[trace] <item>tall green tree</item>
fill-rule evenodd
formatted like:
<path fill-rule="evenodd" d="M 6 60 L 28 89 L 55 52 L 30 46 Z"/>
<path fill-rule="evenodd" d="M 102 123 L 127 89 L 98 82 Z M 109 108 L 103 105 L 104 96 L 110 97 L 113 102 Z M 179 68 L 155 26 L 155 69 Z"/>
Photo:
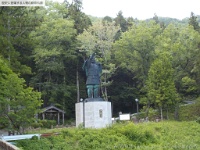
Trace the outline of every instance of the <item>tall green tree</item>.
<path fill-rule="evenodd" d="M 197 20 L 197 18 L 193 12 L 191 12 L 191 15 L 189 19 L 189 25 L 193 26 L 194 30 L 198 31 L 199 32 L 200 32 L 200 28 L 199 24 Z"/>
<path fill-rule="evenodd" d="M 145 83 L 148 75 L 148 71 L 153 60 L 154 60 L 155 50 L 155 49 L 157 42 L 156 38 L 161 32 L 160 26 L 156 24 L 153 22 L 145 23 L 147 22 L 142 22 L 138 24 L 135 24 L 126 32 L 122 34 L 121 39 L 115 42 L 113 47 L 115 55 L 115 60 L 117 64 L 118 67 L 124 68 L 130 71 L 134 74 L 133 79 L 135 80 L 136 78 L 136 82 L 135 86 L 140 90 L 144 87 L 145 87 Z"/>
<path fill-rule="evenodd" d="M 75 42 L 76 30 L 74 29 L 74 25 L 73 20 L 68 19 L 64 17 L 67 12 L 64 4 L 54 3 L 50 3 L 45 15 L 44 21 L 41 26 L 37 27 L 35 31 L 31 33 L 30 38 L 33 40 L 35 47 L 32 55 L 36 64 L 35 75 L 32 79 L 32 83 L 34 87 L 41 91 L 44 102 L 43 106 L 47 106 L 51 104 L 54 104 L 60 108 L 65 110 L 68 116 L 72 115 L 74 107 L 73 103 L 75 99 L 75 92 L 76 90 L 75 85 L 76 77 L 75 79 L 76 73 L 76 63 L 75 58 L 76 60 Z"/>
<path fill-rule="evenodd" d="M 82 34 L 84 30 L 89 28 L 92 24 L 90 19 L 86 14 L 82 12 L 83 7 L 82 6 L 82 0 L 72 0 L 72 3 L 70 4 L 65 0 L 66 8 L 68 9 L 68 13 L 67 14 L 64 18 L 73 20 L 74 22 L 74 28 L 76 29 L 77 33 L 76 35 Z M 76 62 L 75 62 L 77 66 L 76 67 L 76 77 L 77 93 L 77 101 L 81 100 L 80 99 L 80 92 L 79 81 L 81 80 L 81 76 L 79 74 L 80 63 L 81 56 L 78 50 L 77 52 L 77 58 Z"/>
<path fill-rule="evenodd" d="M 42 20 L 42 16 L 38 16 L 38 7 L 6 7 L 1 7 L 0 10 L 0 54 L 5 58 L 9 60 L 11 67 L 14 72 L 19 73 L 22 75 L 31 74 L 32 60 L 30 56 L 32 52 L 32 44 L 30 39 L 29 38 L 29 34 L 33 29 L 34 31 L 35 27 L 39 25 Z"/>
<path fill-rule="evenodd" d="M 117 26 L 118 25 L 119 25 L 121 29 L 122 33 L 123 32 L 127 31 L 128 28 L 126 19 L 124 18 L 123 13 L 122 11 L 119 11 L 116 18 L 114 18 L 114 20 Z"/>
<path fill-rule="evenodd" d="M 6 127 L 12 129 L 10 130 L 15 130 L 19 131 L 21 127 L 22 128 L 25 129 L 23 128 L 30 126 L 35 120 L 35 115 L 39 112 L 39 108 L 42 104 L 41 95 L 39 92 L 33 91 L 33 89 L 29 87 L 26 87 L 24 79 L 18 77 L 18 75 L 13 72 L 6 61 L 0 57 L 0 121 L 1 127 Z"/>
<path fill-rule="evenodd" d="M 173 58 L 172 61 L 172 65 L 175 70 L 175 84 L 177 89 L 179 93 L 186 97 L 187 93 L 184 93 L 182 88 L 186 88 L 182 86 L 184 81 L 183 78 L 189 78 L 192 80 L 194 79 L 197 83 L 198 77 L 197 72 L 198 72 L 195 66 L 196 62 L 198 62 L 199 50 L 199 42 L 200 38 L 198 32 L 194 30 L 192 26 L 178 26 L 171 24 L 164 29 L 164 30 L 161 36 L 158 37 L 158 41 L 157 51 L 162 51 L 169 52 Z M 193 96 L 190 94 L 191 97 L 196 97 L 195 91 L 194 93 L 193 91 Z M 188 85 L 192 86 L 192 83 Z"/>
<path fill-rule="evenodd" d="M 71 4 L 70 4 L 66 1 L 65 1 L 67 9 L 68 9 L 68 13 L 67 14 L 64 18 L 66 18 L 74 20 L 74 27 L 77 31 L 77 34 L 80 34 L 81 33 L 91 25 L 92 25 L 90 18 L 84 13 L 80 10 L 82 10 L 82 0 L 73 0 Z"/>
<path fill-rule="evenodd" d="M 126 20 L 123 15 L 123 12 L 121 11 L 119 11 L 116 18 L 114 18 L 115 24 L 121 27 L 119 28 L 122 29 L 118 31 L 115 37 L 115 40 L 118 40 L 123 32 L 127 31 L 128 27 L 128 24 Z"/>
<path fill-rule="evenodd" d="M 168 110 L 169 107 L 172 106 L 176 106 L 178 99 L 178 94 L 177 94 L 174 82 L 173 70 L 172 65 L 170 58 L 170 55 L 166 53 L 159 53 L 158 56 L 159 57 L 155 59 L 150 68 L 148 75 L 147 83 L 147 87 L 148 105 L 153 104 L 158 108 L 159 108 L 161 115 L 161 119 L 163 119 L 163 108 L 165 108 Z"/>

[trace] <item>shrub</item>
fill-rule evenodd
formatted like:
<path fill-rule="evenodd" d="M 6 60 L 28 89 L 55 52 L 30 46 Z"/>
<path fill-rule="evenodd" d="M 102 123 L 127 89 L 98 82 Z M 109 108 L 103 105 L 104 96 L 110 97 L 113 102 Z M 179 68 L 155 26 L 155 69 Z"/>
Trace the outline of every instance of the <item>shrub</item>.
<path fill-rule="evenodd" d="M 56 126 L 56 124 L 57 124 L 55 120 L 40 120 L 39 123 L 42 124 L 43 129 L 44 128 L 49 128 L 49 130 L 52 126 Z"/>
<path fill-rule="evenodd" d="M 45 150 L 91 150 L 103 150 L 101 149 L 110 150 L 122 150 L 129 149 L 152 150 L 156 149 L 171 150 L 176 150 L 189 149 L 196 150 L 200 149 L 200 140 L 199 136 L 200 132 L 200 124 L 194 121 L 192 122 L 177 122 L 173 121 L 169 122 L 163 121 L 165 122 L 152 122 L 135 124 L 131 123 L 126 123 L 114 124 L 112 127 L 100 129 L 88 129 L 70 128 L 66 128 L 62 130 L 62 134 L 54 136 L 47 138 L 42 138 L 39 140 L 35 139 L 27 140 L 17 141 L 17 146 L 27 150 L 31 149 L 38 150 L 42 149 Z"/>
<path fill-rule="evenodd" d="M 198 118 L 197 118 L 196 122 L 200 124 L 200 117 Z"/>
<path fill-rule="evenodd" d="M 34 123 L 33 124 L 32 122 L 31 127 L 36 128 L 42 127 L 44 125 L 42 123 L 36 122 Z"/>
<path fill-rule="evenodd" d="M 179 115 L 179 119 L 182 121 L 193 121 L 200 117 L 200 99 L 199 97 L 196 101 L 196 103 L 188 105 L 182 106 L 180 108 Z"/>

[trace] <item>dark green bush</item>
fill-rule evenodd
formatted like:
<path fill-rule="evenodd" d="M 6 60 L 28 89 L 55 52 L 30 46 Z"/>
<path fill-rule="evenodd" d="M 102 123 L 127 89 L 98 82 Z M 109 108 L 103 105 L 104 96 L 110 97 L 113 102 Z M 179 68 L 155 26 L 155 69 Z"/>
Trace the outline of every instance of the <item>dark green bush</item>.
<path fill-rule="evenodd" d="M 43 129 L 44 128 L 49 128 L 49 130 L 52 126 L 56 126 L 56 124 L 57 124 L 55 120 L 40 120 L 39 123 L 42 124 Z"/>
<path fill-rule="evenodd" d="M 198 118 L 197 118 L 196 122 L 200 124 L 200 117 Z"/>
<path fill-rule="evenodd" d="M 42 127 L 44 125 L 42 123 L 36 122 L 34 123 L 33 124 L 32 122 L 31 127 L 36 128 Z"/>

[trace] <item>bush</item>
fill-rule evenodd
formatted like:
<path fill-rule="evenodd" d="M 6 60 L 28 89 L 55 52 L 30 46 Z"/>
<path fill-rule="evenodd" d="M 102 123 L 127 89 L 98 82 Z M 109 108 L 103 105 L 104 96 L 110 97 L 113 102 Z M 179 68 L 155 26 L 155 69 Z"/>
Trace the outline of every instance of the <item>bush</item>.
<path fill-rule="evenodd" d="M 200 117 L 198 118 L 197 118 L 196 122 L 200 124 Z"/>
<path fill-rule="evenodd" d="M 148 120 L 151 121 L 155 121 L 156 118 L 160 118 L 160 116 L 159 111 L 156 110 L 150 107 L 151 108 L 147 108 L 145 105 L 142 110 L 141 108 L 141 113 L 139 114 L 139 118 L 137 119 L 143 119 L 147 117 L 148 117 Z"/>
<path fill-rule="evenodd" d="M 200 130 L 200 124 L 194 121 L 192 122 L 164 122 L 158 122 L 160 123 L 152 122 L 135 124 L 131 123 L 125 123 L 115 124 L 111 127 L 100 129 L 90 129 L 66 128 L 62 130 L 62 134 L 46 138 L 27 140 L 17 141 L 17 146 L 27 150 L 31 149 L 38 150 L 42 149 L 45 150 L 81 150 L 103 150 L 101 149 L 110 150 L 122 150 L 129 149 L 152 150 L 156 149 L 171 150 L 180 150 L 189 149 L 196 150 L 200 149 L 200 136 L 199 138 Z"/>
<path fill-rule="evenodd" d="M 42 124 L 43 129 L 44 128 L 49 128 L 49 129 L 53 127 L 51 126 L 56 126 L 56 124 L 57 124 L 55 120 L 40 120 L 39 123 Z"/>
<path fill-rule="evenodd" d="M 34 123 L 33 124 L 32 122 L 31 127 L 36 128 L 42 127 L 44 125 L 42 123 L 36 122 Z"/>
<path fill-rule="evenodd" d="M 194 121 L 198 118 L 200 117 L 200 99 L 199 97 L 196 101 L 196 103 L 188 105 L 182 106 L 180 107 L 179 112 L 179 119 L 182 121 Z"/>

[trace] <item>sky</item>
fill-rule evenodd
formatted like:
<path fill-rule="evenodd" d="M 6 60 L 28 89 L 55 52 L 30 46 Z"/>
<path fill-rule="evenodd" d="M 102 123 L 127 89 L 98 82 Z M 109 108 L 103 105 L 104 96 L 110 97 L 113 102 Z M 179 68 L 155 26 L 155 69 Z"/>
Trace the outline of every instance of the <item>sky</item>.
<path fill-rule="evenodd" d="M 196 15 L 200 15 L 200 0 L 82 0 L 83 11 L 82 9 L 82 11 L 88 15 L 99 17 L 103 17 L 108 16 L 115 18 L 120 10 L 121 12 L 122 10 L 124 18 L 125 17 L 131 17 L 136 18 L 140 20 L 151 18 L 156 14 L 160 17 L 168 17 L 173 18 L 182 19 L 186 17 L 190 17 L 191 12 L 192 12 Z M 63 1 L 61 0 L 53 0 L 56 1 Z M 73 0 L 68 0 L 69 3 Z"/>

